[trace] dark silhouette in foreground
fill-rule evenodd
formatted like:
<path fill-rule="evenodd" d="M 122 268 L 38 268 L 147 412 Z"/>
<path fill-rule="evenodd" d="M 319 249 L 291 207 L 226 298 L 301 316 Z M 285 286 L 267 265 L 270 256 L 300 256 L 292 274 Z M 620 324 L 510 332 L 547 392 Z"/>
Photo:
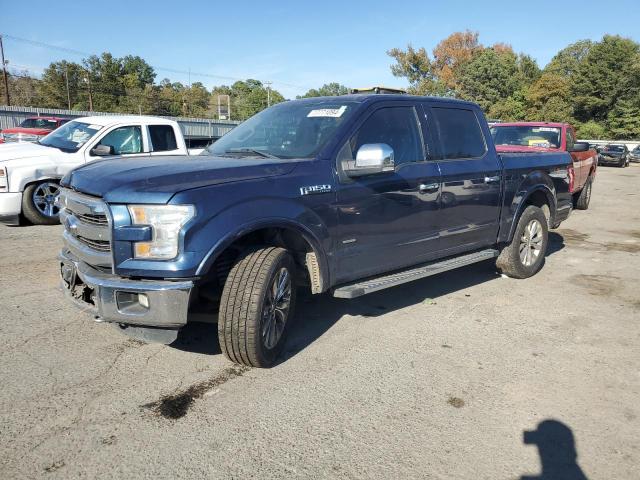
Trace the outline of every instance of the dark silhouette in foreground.
<path fill-rule="evenodd" d="M 545 420 L 539 424 L 535 431 L 524 431 L 523 440 L 526 445 L 537 445 L 541 463 L 541 473 L 537 475 L 523 475 L 520 480 L 588 480 L 586 476 L 577 463 L 577 453 L 573 434 L 571 429 L 563 423 L 555 420 Z"/>

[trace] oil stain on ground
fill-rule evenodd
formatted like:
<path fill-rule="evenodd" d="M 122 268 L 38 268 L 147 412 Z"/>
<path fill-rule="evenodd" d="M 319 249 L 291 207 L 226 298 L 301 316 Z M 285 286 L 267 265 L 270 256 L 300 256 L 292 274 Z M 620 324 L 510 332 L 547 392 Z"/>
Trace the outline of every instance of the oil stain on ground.
<path fill-rule="evenodd" d="M 200 398 L 206 393 L 216 387 L 221 385 L 230 380 L 243 375 L 250 367 L 235 365 L 225 369 L 219 374 L 208 380 L 194 384 L 182 391 L 169 395 L 162 396 L 159 400 L 142 405 L 142 408 L 150 410 L 158 415 L 168 419 L 178 419 L 186 415 L 189 409 L 194 403 L 196 399 Z"/>
<path fill-rule="evenodd" d="M 461 398 L 452 396 L 451 395 L 447 401 L 447 403 L 455 408 L 461 408 L 465 406 L 465 401 Z"/>
<path fill-rule="evenodd" d="M 602 296 L 610 296 L 621 284 L 621 280 L 619 277 L 607 275 L 585 275 L 581 274 L 572 276 L 572 282 L 585 288 L 591 295 Z"/>
<path fill-rule="evenodd" d="M 585 233 L 570 229 L 560 229 L 556 231 L 562 236 L 564 243 L 569 244 L 580 244 L 586 241 L 589 237 L 589 235 Z"/>

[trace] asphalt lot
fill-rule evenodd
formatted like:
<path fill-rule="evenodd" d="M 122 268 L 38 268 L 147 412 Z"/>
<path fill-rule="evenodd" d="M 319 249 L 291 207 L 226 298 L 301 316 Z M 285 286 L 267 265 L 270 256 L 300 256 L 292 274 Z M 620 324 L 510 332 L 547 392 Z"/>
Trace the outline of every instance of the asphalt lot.
<path fill-rule="evenodd" d="M 61 227 L 0 228 L 0 478 L 419 478 L 466 479 L 567 478 L 580 467 L 588 478 L 635 479 L 640 473 L 640 164 L 627 169 L 600 167 L 589 212 L 575 212 L 554 234 L 544 269 L 536 276 L 525 281 L 501 278 L 487 262 L 351 301 L 322 296 L 302 299 L 283 363 L 269 370 L 235 368 L 219 353 L 215 325 L 189 329 L 178 348 L 141 344 L 128 339 L 109 325 L 95 323 L 66 302 L 58 290 L 58 267 L 55 258 L 60 245 Z M 572 435 L 575 440 L 577 464 L 572 459 Z M 545 421 L 535 435 L 524 435 Z"/>

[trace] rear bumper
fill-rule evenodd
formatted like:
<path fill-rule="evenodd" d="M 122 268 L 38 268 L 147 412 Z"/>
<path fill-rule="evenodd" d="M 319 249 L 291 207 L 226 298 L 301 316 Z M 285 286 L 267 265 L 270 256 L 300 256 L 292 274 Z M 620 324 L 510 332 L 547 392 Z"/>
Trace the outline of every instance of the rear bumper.
<path fill-rule="evenodd" d="M 0 195 L 0 223 L 11 225 L 17 225 L 19 222 L 19 216 L 21 212 L 22 200 L 22 192 L 2 192 Z"/>
<path fill-rule="evenodd" d="M 193 285 L 193 281 L 139 280 L 131 280 L 100 271 L 77 259 L 67 250 L 63 250 L 58 257 L 60 262 L 62 287 L 65 294 L 76 306 L 93 315 L 100 320 L 128 325 L 161 327 L 166 328 L 177 328 L 186 325 L 190 294 Z"/>

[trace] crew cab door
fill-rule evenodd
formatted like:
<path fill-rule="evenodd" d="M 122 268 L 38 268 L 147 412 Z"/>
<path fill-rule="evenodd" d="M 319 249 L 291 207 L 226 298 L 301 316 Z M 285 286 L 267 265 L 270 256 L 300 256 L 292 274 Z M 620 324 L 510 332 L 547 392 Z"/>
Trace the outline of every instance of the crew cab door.
<path fill-rule="evenodd" d="M 495 244 L 499 225 L 502 173 L 502 167 L 494 148 L 490 148 L 486 140 L 491 138 L 481 113 L 468 105 L 439 103 L 425 107 L 429 115 L 431 128 L 436 132 L 437 162 L 440 170 L 442 185 L 439 199 L 438 226 L 442 256 L 449 255 Z"/>
<path fill-rule="evenodd" d="M 85 151 L 85 161 L 90 161 L 109 157 L 95 155 L 91 152 L 97 145 L 104 145 L 112 147 L 113 156 L 136 157 L 149 155 L 148 150 L 148 142 L 142 126 L 138 124 L 132 124 L 128 125 L 121 125 L 113 127 L 92 143 Z"/>
<path fill-rule="evenodd" d="M 425 149 L 422 126 L 424 118 L 414 104 L 406 102 L 381 102 L 364 112 L 338 154 L 337 165 L 339 176 L 337 191 L 338 236 L 336 240 L 337 282 L 343 282 L 411 265 L 427 259 L 438 249 L 436 218 L 440 186 L 440 177 L 437 164 L 429 159 Z M 395 165 L 390 171 L 352 178 L 345 175 L 342 166 L 346 162 L 354 161 L 362 145 L 385 144 L 393 148 Z"/>
<path fill-rule="evenodd" d="M 187 153 L 184 143 L 182 135 L 175 131 L 173 126 L 166 124 L 161 124 L 155 125 L 151 124 L 146 127 L 149 140 L 149 150 L 151 156 L 164 155 L 183 155 Z"/>

